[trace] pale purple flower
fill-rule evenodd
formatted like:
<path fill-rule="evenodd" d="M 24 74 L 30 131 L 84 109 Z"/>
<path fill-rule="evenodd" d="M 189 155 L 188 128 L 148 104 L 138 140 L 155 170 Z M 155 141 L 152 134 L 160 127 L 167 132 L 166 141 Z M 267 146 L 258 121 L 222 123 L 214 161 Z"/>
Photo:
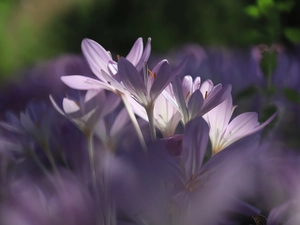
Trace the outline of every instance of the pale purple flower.
<path fill-rule="evenodd" d="M 25 111 L 20 112 L 20 116 L 19 118 L 11 112 L 6 113 L 7 122 L 0 121 L 0 126 L 4 128 L 9 131 L 19 134 L 27 136 L 33 139 L 41 144 L 47 142 L 50 134 L 50 124 L 53 117 L 53 111 L 48 109 L 50 108 L 44 103 L 38 103 L 32 101 L 32 102 L 28 103 Z"/>
<path fill-rule="evenodd" d="M 111 112 L 118 106 L 120 102 L 120 98 L 116 95 L 112 93 L 106 97 L 105 90 L 101 89 L 91 89 L 87 91 L 87 92 L 84 98 L 79 102 L 75 100 L 67 98 L 63 98 L 62 106 L 63 108 L 61 109 L 54 100 L 50 94 L 50 99 L 55 109 L 61 114 L 66 117 L 78 127 L 82 132 L 87 133 L 91 133 L 96 123 L 99 118 L 103 117 Z"/>
<path fill-rule="evenodd" d="M 112 59 L 111 54 L 95 41 L 88 39 L 84 39 L 82 42 L 82 51 L 92 70 L 99 80 L 79 75 L 65 76 L 61 77 L 62 81 L 68 86 L 74 89 L 80 90 L 84 90 L 102 88 L 116 92 L 118 91 L 126 93 L 126 90 L 122 84 L 117 74 L 118 69 L 117 67 L 117 63 Z M 151 48 L 150 41 L 151 43 L 151 38 L 148 38 L 148 42 L 143 52 L 143 43 L 142 38 L 138 38 L 126 58 L 130 62 L 140 71 L 150 56 Z"/>
<path fill-rule="evenodd" d="M 268 124 L 274 119 L 277 113 L 273 114 L 268 120 L 261 124 L 258 121 L 258 116 L 256 112 L 251 112 L 243 113 L 231 120 L 233 112 L 236 107 L 232 105 L 232 96 L 230 95 L 226 100 L 213 109 L 206 113 L 203 117 L 209 125 L 210 129 L 209 134 L 212 146 L 212 151 L 213 155 L 219 152 L 223 149 L 227 147 L 238 140 L 257 132 L 264 128 Z"/>
<path fill-rule="evenodd" d="M 199 76 L 193 81 L 192 77 L 187 75 L 183 79 L 181 83 L 179 76 L 175 78 L 172 84 L 174 96 L 172 96 L 167 92 L 163 92 L 164 96 L 168 99 L 181 114 L 182 118 L 182 122 L 185 124 L 192 119 L 198 116 L 202 116 L 207 112 L 215 107 L 226 99 L 230 93 L 231 89 L 231 85 L 227 85 L 223 88 L 221 84 L 214 86 L 212 82 L 209 79 L 201 84 L 201 80 Z"/>
<path fill-rule="evenodd" d="M 162 171 L 165 180 L 166 186 L 171 195 L 172 203 L 178 207 L 179 211 L 172 215 L 175 219 L 180 214 L 179 219 L 185 218 L 185 222 L 189 224 L 198 224 L 200 220 L 204 224 L 220 224 L 216 221 L 225 222 L 221 212 L 229 211 L 238 213 L 247 216 L 258 214 L 261 211 L 235 197 L 234 188 L 236 184 L 234 181 L 235 175 L 245 163 L 253 149 L 257 147 L 258 141 L 257 136 L 250 139 L 241 141 L 235 145 L 228 148 L 221 153 L 211 158 L 205 163 L 206 152 L 207 148 L 209 128 L 206 122 L 200 116 L 191 121 L 186 125 L 182 140 L 182 149 L 177 153 L 171 155 L 166 151 L 159 149 L 161 161 L 163 159 L 165 167 Z M 176 142 L 174 147 L 177 152 Z M 172 149 L 172 144 L 167 147 Z"/>

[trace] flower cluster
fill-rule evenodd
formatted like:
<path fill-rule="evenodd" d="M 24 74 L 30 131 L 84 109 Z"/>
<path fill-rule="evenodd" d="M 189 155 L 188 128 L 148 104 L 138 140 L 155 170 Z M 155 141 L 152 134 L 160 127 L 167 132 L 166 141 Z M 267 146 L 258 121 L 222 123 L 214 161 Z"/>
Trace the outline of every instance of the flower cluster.
<path fill-rule="evenodd" d="M 270 183 L 275 181 L 263 173 L 255 177 L 257 168 L 261 168 L 277 177 L 281 177 L 281 171 L 277 171 L 270 158 L 279 157 L 268 152 L 273 146 L 260 146 L 260 131 L 276 117 L 277 113 L 272 114 L 265 122 L 259 123 L 257 112 L 246 112 L 232 118 L 236 107 L 233 103 L 232 89 L 231 85 L 214 84 L 212 80 L 202 80 L 201 75 L 194 77 L 184 73 L 186 66 L 190 65 L 188 54 L 176 66 L 170 65 L 167 59 L 160 60 L 154 67 L 148 68 L 148 61 L 151 50 L 151 39 L 149 38 L 144 49 L 142 38 L 139 37 L 126 57 L 118 57 L 114 60 L 111 53 L 93 40 L 84 39 L 82 43 L 82 51 L 93 75 L 73 75 L 61 74 L 61 81 L 71 88 L 66 97 L 50 95 L 49 105 L 30 102 L 25 112 L 21 112 L 19 117 L 10 112 L 6 114 L 7 120 L 0 122 L 2 134 L 0 154 L 1 158 L 0 221 L 3 225 L 14 224 L 72 224 L 111 225 L 134 224 L 138 225 L 163 224 L 173 225 L 190 224 L 257 224 L 258 219 L 268 217 L 268 224 L 278 224 L 290 216 L 292 221 L 297 221 L 297 216 L 288 214 L 288 208 L 298 211 L 298 204 L 292 197 L 299 197 L 299 191 L 290 188 L 285 196 L 282 192 L 283 184 L 276 185 L 272 191 L 280 197 L 272 201 L 272 193 L 268 193 L 269 184 L 263 185 L 258 191 L 256 185 L 260 179 L 267 179 Z M 295 176 L 293 172 L 288 179 L 297 184 Z M 264 200 L 259 199 L 259 195 L 264 195 Z M 263 203 L 272 208 L 265 209 Z M 291 170 L 289 166 L 281 170 Z M 267 164 L 262 163 L 268 158 Z"/>

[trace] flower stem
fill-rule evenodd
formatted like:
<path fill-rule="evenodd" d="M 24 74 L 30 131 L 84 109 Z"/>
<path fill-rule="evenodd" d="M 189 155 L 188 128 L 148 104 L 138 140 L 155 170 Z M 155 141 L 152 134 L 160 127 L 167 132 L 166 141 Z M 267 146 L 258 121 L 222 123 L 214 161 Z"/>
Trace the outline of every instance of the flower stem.
<path fill-rule="evenodd" d="M 136 131 L 141 145 L 144 152 L 147 152 L 147 149 L 145 141 L 143 135 L 139 126 L 137 120 L 131 107 L 127 98 L 124 93 L 119 93 L 119 95 L 121 98 L 128 112 L 130 118 Z"/>
<path fill-rule="evenodd" d="M 146 109 L 147 114 L 148 118 L 150 131 L 151 139 L 151 140 L 155 140 L 156 138 L 156 131 L 154 123 L 154 105 L 152 102 Z"/>
<path fill-rule="evenodd" d="M 87 141 L 88 152 L 90 164 L 90 169 L 91 177 L 92 187 L 94 194 L 96 197 L 96 203 L 98 208 L 100 209 L 100 198 L 97 186 L 96 172 L 95 165 L 94 149 L 93 140 L 93 136 L 92 132 L 86 132 L 85 134 Z M 100 219 L 98 215 L 97 217 L 97 224 L 101 224 L 101 217 Z"/>
<path fill-rule="evenodd" d="M 98 191 L 97 190 L 96 171 L 95 170 L 94 151 L 93 142 L 93 137 L 92 132 L 88 132 L 86 135 L 88 151 L 90 166 L 90 170 L 92 183 L 94 194 L 97 194 Z"/>

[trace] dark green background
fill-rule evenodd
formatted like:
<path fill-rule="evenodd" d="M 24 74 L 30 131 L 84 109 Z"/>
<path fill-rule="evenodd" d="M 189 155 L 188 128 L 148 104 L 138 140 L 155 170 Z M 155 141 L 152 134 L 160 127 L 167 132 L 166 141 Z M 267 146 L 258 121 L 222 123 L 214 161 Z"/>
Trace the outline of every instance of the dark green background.
<path fill-rule="evenodd" d="M 149 1 L 135 0 L 52 0 L 30 0 L 24 1 L 1 0 L 0 5 L 0 71 L 1 77 L 6 77 L 23 68 L 31 66 L 40 61 L 66 53 L 80 53 L 80 43 L 83 38 L 88 37 L 97 41 L 107 49 L 120 54 L 126 54 L 137 37 L 152 37 L 152 45 L 153 51 L 162 53 L 185 43 L 196 43 L 207 46 L 243 47 L 263 43 L 269 44 L 274 42 L 283 44 L 292 49 L 294 44 L 300 40 L 298 12 L 300 12 L 299 1 L 257 0 L 208 0 L 153 0 Z M 261 16 L 249 15 L 249 7 L 260 8 Z M 281 5 L 288 1 L 290 5 Z"/>

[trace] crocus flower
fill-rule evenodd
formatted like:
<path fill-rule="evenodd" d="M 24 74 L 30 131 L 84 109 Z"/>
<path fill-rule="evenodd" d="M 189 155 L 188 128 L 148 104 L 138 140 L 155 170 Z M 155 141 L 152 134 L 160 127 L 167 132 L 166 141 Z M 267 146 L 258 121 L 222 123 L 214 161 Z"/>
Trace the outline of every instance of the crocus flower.
<path fill-rule="evenodd" d="M 50 94 L 50 99 L 55 109 L 61 114 L 66 117 L 78 127 L 81 131 L 85 133 L 89 133 L 93 130 L 94 126 L 99 118 L 103 117 L 111 112 L 118 106 L 120 102 L 120 98 L 116 95 L 111 93 L 109 96 L 105 97 L 105 91 L 100 89 L 91 89 L 87 91 L 87 92 L 83 100 L 79 102 L 68 98 L 64 98 L 62 103 L 63 109 L 60 108 L 54 100 Z"/>
<path fill-rule="evenodd" d="M 119 91 L 123 93 L 127 91 L 121 83 L 121 81 L 117 75 L 117 66 L 116 62 L 112 59 L 111 55 L 100 45 L 96 42 L 87 38 L 82 41 L 82 49 L 83 53 L 89 64 L 93 73 L 97 76 L 98 80 L 84 76 L 79 75 L 65 76 L 61 77 L 62 81 L 68 86 L 74 89 L 80 90 L 84 90 L 102 88 L 115 92 Z M 126 58 L 129 61 L 140 71 L 143 67 L 145 63 L 148 59 L 150 55 L 151 47 L 150 43 L 152 38 L 149 38 L 146 46 L 143 52 L 143 43 L 142 38 L 138 38 Z"/>
<path fill-rule="evenodd" d="M 209 125 L 210 129 L 209 134 L 212 146 L 213 155 L 240 139 L 244 137 L 248 136 L 261 130 L 274 119 L 277 113 L 271 116 L 268 120 L 261 124 L 259 124 L 258 120 L 258 116 L 256 112 L 251 112 L 243 113 L 231 120 L 233 112 L 236 107 L 232 105 L 232 96 L 230 95 L 226 100 L 216 107 L 204 115 L 203 117 Z"/>

